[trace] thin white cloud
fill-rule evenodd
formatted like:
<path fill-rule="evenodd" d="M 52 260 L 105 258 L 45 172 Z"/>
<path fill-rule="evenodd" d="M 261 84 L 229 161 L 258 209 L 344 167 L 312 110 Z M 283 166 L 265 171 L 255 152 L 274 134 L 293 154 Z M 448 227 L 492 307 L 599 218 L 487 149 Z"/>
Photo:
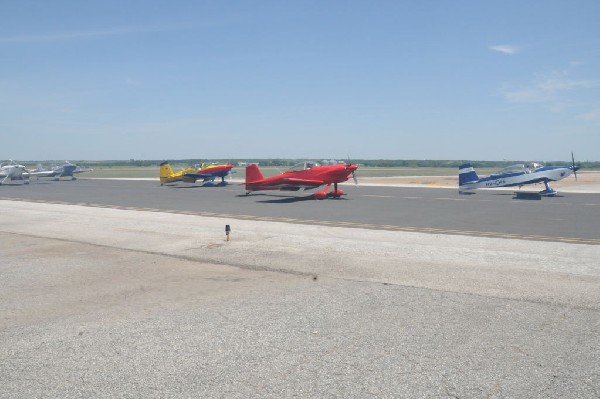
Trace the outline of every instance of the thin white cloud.
<path fill-rule="evenodd" d="M 520 52 L 520 48 L 516 46 L 512 45 L 494 45 L 489 47 L 489 49 L 509 55 L 514 55 Z"/>
<path fill-rule="evenodd" d="M 52 42 L 84 39 L 131 34 L 169 30 L 168 28 L 148 27 L 123 27 L 104 30 L 92 31 L 55 33 L 49 34 L 32 35 L 18 36 L 0 37 L 0 44 L 27 43 L 35 43 Z"/>
<path fill-rule="evenodd" d="M 598 108 L 584 114 L 579 115 L 578 118 L 585 121 L 600 121 L 600 108 Z"/>
<path fill-rule="evenodd" d="M 554 103 L 554 105 L 560 102 L 560 96 L 566 92 L 575 90 L 600 88 L 600 80 L 573 80 L 568 77 L 568 73 L 564 72 L 555 71 L 549 74 L 538 75 L 534 80 L 533 84 L 527 87 L 516 88 L 508 87 L 501 89 L 501 93 L 508 102 L 513 103 Z"/>
<path fill-rule="evenodd" d="M 512 88 L 505 88 L 501 89 L 502 94 L 507 101 L 511 103 L 531 103 L 548 102 L 553 100 L 556 98 L 554 93 L 543 90 L 537 87 L 529 87 L 527 88 L 516 89 Z"/>

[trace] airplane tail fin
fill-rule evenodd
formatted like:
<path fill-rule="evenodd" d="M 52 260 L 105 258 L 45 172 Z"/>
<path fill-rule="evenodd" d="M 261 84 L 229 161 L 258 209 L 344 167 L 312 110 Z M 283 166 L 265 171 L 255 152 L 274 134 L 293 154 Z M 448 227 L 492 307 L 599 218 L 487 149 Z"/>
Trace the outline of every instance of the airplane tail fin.
<path fill-rule="evenodd" d="M 258 181 L 263 179 L 264 178 L 257 164 L 251 164 L 246 167 L 246 184 Z"/>
<path fill-rule="evenodd" d="M 479 178 L 473 167 L 471 163 L 467 163 L 460 166 L 459 167 L 459 187 L 467 183 L 479 180 Z"/>
<path fill-rule="evenodd" d="M 161 183 L 165 182 L 165 180 L 172 176 L 174 173 L 168 161 L 167 161 L 160 163 L 160 175 L 159 173 L 160 181 Z"/>

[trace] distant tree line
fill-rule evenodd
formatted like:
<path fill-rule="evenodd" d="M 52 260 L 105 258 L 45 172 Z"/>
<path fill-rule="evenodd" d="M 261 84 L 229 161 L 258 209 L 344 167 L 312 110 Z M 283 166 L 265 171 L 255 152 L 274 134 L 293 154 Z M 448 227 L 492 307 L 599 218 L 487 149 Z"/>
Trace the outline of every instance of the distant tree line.
<path fill-rule="evenodd" d="M 352 159 L 348 160 L 337 160 L 340 162 L 349 162 L 358 164 L 364 167 L 383 167 L 394 168 L 398 167 L 413 168 L 423 167 L 436 168 L 448 167 L 449 168 L 458 168 L 462 163 L 470 162 L 475 168 L 499 168 L 519 163 L 526 163 L 529 161 L 484 161 L 462 160 L 395 160 L 381 159 L 377 160 L 359 159 Z M 310 161 L 321 162 L 324 160 L 318 159 L 290 159 L 277 158 L 273 159 L 186 159 L 168 160 L 173 166 L 190 165 L 217 162 L 229 162 L 237 166 L 239 163 L 257 163 L 263 166 L 288 167 L 303 161 Z M 114 160 L 92 161 L 81 160 L 71 162 L 84 167 L 98 168 L 105 167 L 159 167 L 157 166 L 165 160 L 139 160 L 132 159 L 128 160 Z M 575 163 L 585 169 L 600 169 L 600 161 L 589 161 L 579 162 Z M 541 161 L 546 165 L 564 165 L 570 163 L 569 161 Z M 60 163 L 63 161 L 42 161 L 42 163 Z M 30 161 L 31 164 L 39 161 Z"/>

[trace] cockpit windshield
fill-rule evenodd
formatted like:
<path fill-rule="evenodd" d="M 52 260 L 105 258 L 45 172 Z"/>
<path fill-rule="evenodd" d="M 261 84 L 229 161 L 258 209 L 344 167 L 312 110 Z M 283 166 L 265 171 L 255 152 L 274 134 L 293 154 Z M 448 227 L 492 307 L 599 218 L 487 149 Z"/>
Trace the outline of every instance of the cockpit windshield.
<path fill-rule="evenodd" d="M 526 170 L 526 166 L 523 164 L 516 164 L 514 165 L 508 166 L 501 169 L 494 173 L 492 174 L 497 175 L 512 173 L 516 173 L 523 172 Z"/>
<path fill-rule="evenodd" d="M 316 166 L 319 166 L 319 164 L 315 162 L 305 161 L 307 162 L 302 162 L 295 165 L 288 169 L 288 172 L 301 171 L 305 170 L 310 169 Z"/>
<path fill-rule="evenodd" d="M 517 164 L 506 167 L 492 174 L 497 175 L 515 173 L 531 173 L 544 166 L 536 162 L 531 162 L 526 165 L 524 164 Z"/>

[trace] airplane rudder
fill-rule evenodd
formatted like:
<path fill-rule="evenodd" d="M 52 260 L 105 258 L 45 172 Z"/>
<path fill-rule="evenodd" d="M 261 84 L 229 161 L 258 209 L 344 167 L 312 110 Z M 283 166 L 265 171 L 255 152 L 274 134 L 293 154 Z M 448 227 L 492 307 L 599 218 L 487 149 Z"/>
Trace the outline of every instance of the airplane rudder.
<path fill-rule="evenodd" d="M 464 164 L 459 166 L 459 186 L 469 182 L 473 182 L 474 181 L 479 180 L 479 178 L 473 167 L 471 163 L 466 163 Z"/>
<path fill-rule="evenodd" d="M 246 167 L 246 182 L 252 182 L 256 181 L 264 179 L 263 178 L 263 176 L 257 164 L 251 164 Z"/>
<path fill-rule="evenodd" d="M 173 171 L 168 161 L 167 161 L 160 163 L 160 176 L 161 178 L 168 177 L 172 175 L 173 175 Z"/>

